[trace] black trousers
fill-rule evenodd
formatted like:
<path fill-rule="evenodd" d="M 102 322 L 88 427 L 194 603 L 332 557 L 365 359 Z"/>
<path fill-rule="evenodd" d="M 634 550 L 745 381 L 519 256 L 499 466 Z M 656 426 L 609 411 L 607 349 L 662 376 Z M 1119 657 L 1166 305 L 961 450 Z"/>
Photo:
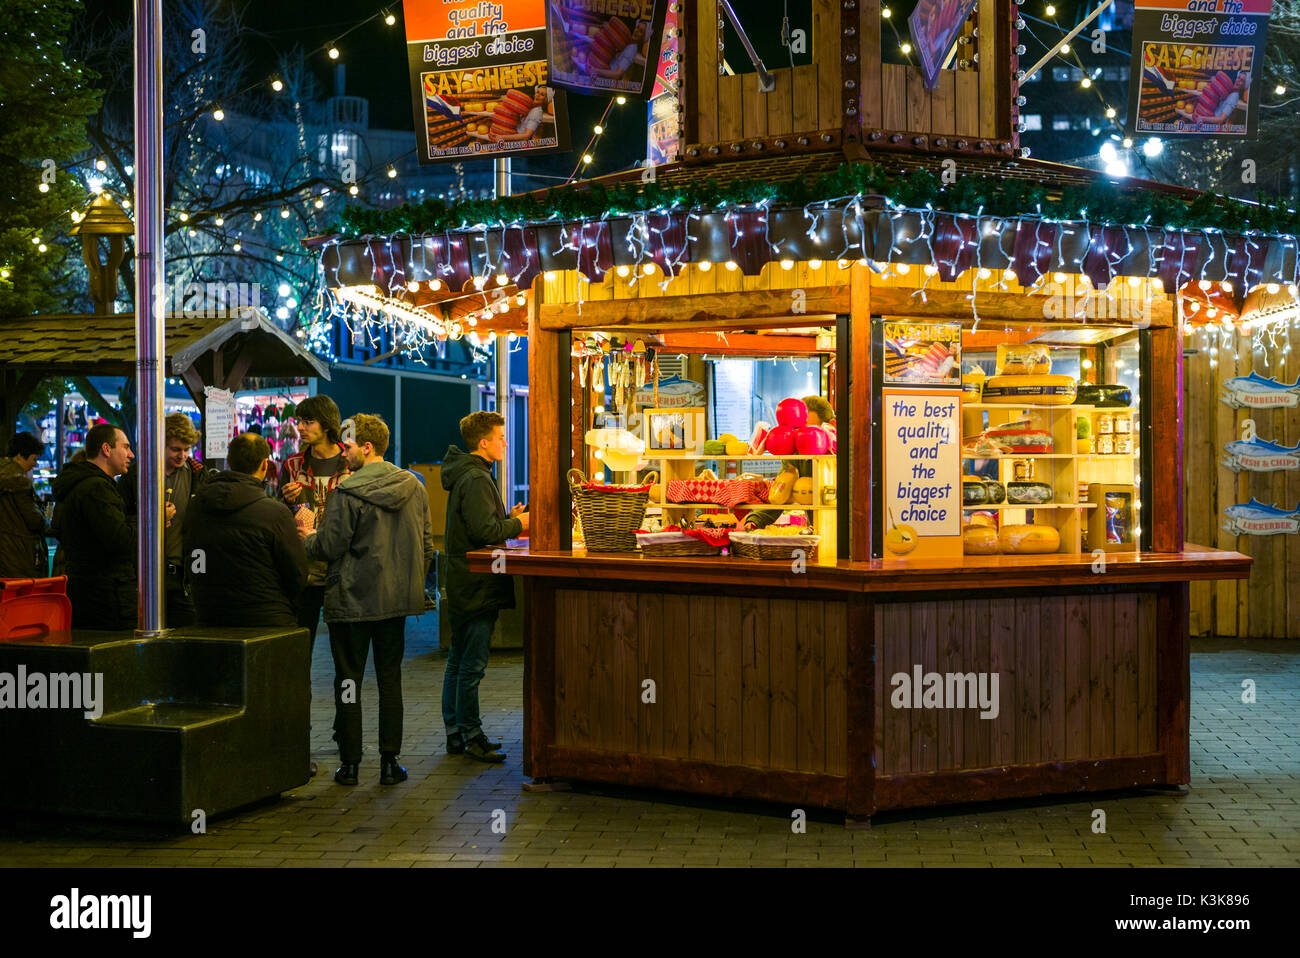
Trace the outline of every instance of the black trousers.
<path fill-rule="evenodd" d="M 307 585 L 299 597 L 299 611 L 298 626 L 309 629 L 310 635 L 309 649 L 314 651 L 314 646 L 324 602 L 325 590 L 325 585 Z"/>
<path fill-rule="evenodd" d="M 168 571 L 164 578 L 164 624 L 166 628 L 190 627 L 196 624 L 196 613 L 190 597 L 186 594 L 182 572 L 179 566 L 168 563 Z M 173 574 L 172 568 L 177 569 Z"/>
<path fill-rule="evenodd" d="M 382 754 L 398 754 L 401 750 L 403 726 L 403 707 L 401 681 L 401 665 L 404 653 L 405 615 L 383 620 L 329 624 L 330 641 L 335 667 L 336 734 L 342 763 L 359 763 L 362 755 L 362 719 L 360 691 L 369 650 L 373 641 L 375 671 L 378 687 L 379 709 L 379 749 Z"/>

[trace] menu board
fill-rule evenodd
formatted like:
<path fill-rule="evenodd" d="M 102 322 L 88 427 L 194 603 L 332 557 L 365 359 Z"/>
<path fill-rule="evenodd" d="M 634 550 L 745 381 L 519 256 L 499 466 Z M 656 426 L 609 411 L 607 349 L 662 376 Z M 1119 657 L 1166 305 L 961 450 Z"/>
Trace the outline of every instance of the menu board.
<path fill-rule="evenodd" d="M 907 322 L 887 322 L 884 327 L 885 349 L 883 383 L 888 384 L 937 385 L 960 386 L 961 325 L 957 323 L 936 324 Z"/>
<path fill-rule="evenodd" d="M 237 435 L 236 401 L 233 393 L 227 390 L 205 386 L 204 428 L 205 434 L 204 459 L 226 459 L 230 441 Z"/>
<path fill-rule="evenodd" d="M 919 0 L 908 20 L 909 29 L 920 62 L 925 88 L 932 90 L 936 89 L 940 72 L 947 61 L 963 25 L 977 4 L 977 0 Z"/>
<path fill-rule="evenodd" d="M 1252 137 L 1256 136 L 1266 33 L 1273 0 L 1135 0 L 1128 130 L 1134 134 L 1158 134 L 1163 137 Z"/>
<path fill-rule="evenodd" d="M 550 64 L 554 82 L 582 93 L 630 96 L 645 99 L 650 97 L 658 60 L 668 0 L 549 0 L 546 15 L 550 40 Z"/>
<path fill-rule="evenodd" d="M 545 0 L 405 0 L 404 13 L 419 162 L 423 163 L 562 151 L 568 148 L 568 126 L 563 92 L 556 89 L 548 76 Z"/>
<path fill-rule="evenodd" d="M 883 549 L 885 557 L 931 557 L 962 554 L 961 529 L 960 392 L 950 390 L 883 389 L 882 394 L 882 472 L 884 488 Z"/>

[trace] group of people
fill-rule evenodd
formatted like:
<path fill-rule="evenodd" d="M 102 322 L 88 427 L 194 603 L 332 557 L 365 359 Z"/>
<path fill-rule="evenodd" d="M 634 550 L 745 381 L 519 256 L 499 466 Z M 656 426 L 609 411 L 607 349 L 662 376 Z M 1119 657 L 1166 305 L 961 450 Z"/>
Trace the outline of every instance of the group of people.
<path fill-rule="evenodd" d="M 206 467 L 189 454 L 199 434 L 185 413 L 167 415 L 164 432 L 164 623 L 166 627 L 300 627 L 309 631 L 312 648 L 323 612 L 334 663 L 335 733 L 340 759 L 336 782 L 357 785 L 362 754 L 361 684 L 372 645 L 378 690 L 380 783 L 393 785 L 408 778 L 399 761 L 403 730 L 402 668 L 406 617 L 427 612 L 425 583 L 435 552 L 427 495 L 418 476 L 385 460 L 390 431 L 380 416 L 358 414 L 342 423 L 336 402 L 322 394 L 306 398 L 295 411 L 301 449 L 284 463 L 275 497 L 267 489 L 275 469 L 268 441 L 254 432 L 241 433 L 230 442 L 224 471 Z M 30 433 L 15 436 L 0 467 L 0 578 L 26 578 L 47 576 L 46 532 L 60 541 L 54 568 L 66 574 L 74 628 L 123 630 L 136 628 L 139 604 L 136 567 L 138 515 L 134 453 L 124 430 L 105 422 L 89 429 L 85 444 L 53 481 L 54 512 L 48 528 L 29 476 L 44 448 Z M 496 412 L 476 412 L 459 422 L 465 449 L 452 444 L 443 458 L 442 483 L 449 494 L 445 539 L 448 616 L 452 632 L 441 695 L 447 752 L 490 762 L 505 761 L 505 753 L 484 732 L 477 698 L 498 613 L 514 606 L 514 583 L 508 574 L 470 573 L 466 553 L 526 534 L 529 520 L 523 504 L 507 511 L 491 470 L 507 454 L 504 421 Z"/>

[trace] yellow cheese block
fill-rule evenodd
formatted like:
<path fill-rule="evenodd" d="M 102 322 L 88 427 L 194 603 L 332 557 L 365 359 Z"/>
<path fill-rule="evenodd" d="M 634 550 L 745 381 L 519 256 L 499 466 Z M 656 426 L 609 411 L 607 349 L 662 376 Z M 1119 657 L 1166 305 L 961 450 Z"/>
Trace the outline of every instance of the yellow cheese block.
<path fill-rule="evenodd" d="M 726 442 L 726 454 L 729 456 L 743 456 L 749 452 L 749 444 L 744 441 L 734 439 Z"/>
<path fill-rule="evenodd" d="M 990 555 L 999 553 L 998 532 L 994 529 L 979 525 L 970 525 L 963 531 L 963 552 L 968 555 Z"/>
<path fill-rule="evenodd" d="M 1048 374 L 1044 375 L 1003 375 L 992 377 L 986 381 L 982 395 L 983 403 L 1018 405 L 1067 405 L 1073 403 L 1076 396 L 1077 384 L 1074 378 L 1067 375 Z"/>
<path fill-rule="evenodd" d="M 998 544 L 1002 552 L 1009 554 L 1044 554 L 1057 552 L 1060 546 L 1060 536 L 1057 529 L 1050 526 L 1035 524 L 1011 525 L 1004 526 L 998 536 Z"/>
<path fill-rule="evenodd" d="M 791 500 L 794 484 L 799 477 L 796 469 L 787 469 L 779 474 L 769 487 L 768 502 L 775 505 L 782 505 L 787 503 Z"/>

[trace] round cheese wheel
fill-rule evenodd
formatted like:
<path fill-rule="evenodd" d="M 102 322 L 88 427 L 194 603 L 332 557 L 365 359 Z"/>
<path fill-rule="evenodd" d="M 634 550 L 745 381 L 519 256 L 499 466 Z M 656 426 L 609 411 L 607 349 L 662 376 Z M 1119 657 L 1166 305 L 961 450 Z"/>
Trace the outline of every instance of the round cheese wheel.
<path fill-rule="evenodd" d="M 984 402 L 996 404 L 1065 405 L 1074 403 L 1077 387 L 1076 381 L 1068 375 L 1049 374 L 1045 375 L 1002 375 L 989 378 L 985 384 L 982 397 Z"/>
<path fill-rule="evenodd" d="M 965 555 L 991 555 L 999 553 L 999 538 L 996 530 L 985 526 L 972 524 L 964 529 L 963 536 L 963 549 Z"/>
<path fill-rule="evenodd" d="M 1057 552 L 1060 546 L 1060 536 L 1057 529 L 1050 526 L 1035 524 L 1027 525 L 1010 525 L 1004 526 L 998 536 L 998 543 L 1002 552 L 1009 554 L 1044 554 Z"/>

